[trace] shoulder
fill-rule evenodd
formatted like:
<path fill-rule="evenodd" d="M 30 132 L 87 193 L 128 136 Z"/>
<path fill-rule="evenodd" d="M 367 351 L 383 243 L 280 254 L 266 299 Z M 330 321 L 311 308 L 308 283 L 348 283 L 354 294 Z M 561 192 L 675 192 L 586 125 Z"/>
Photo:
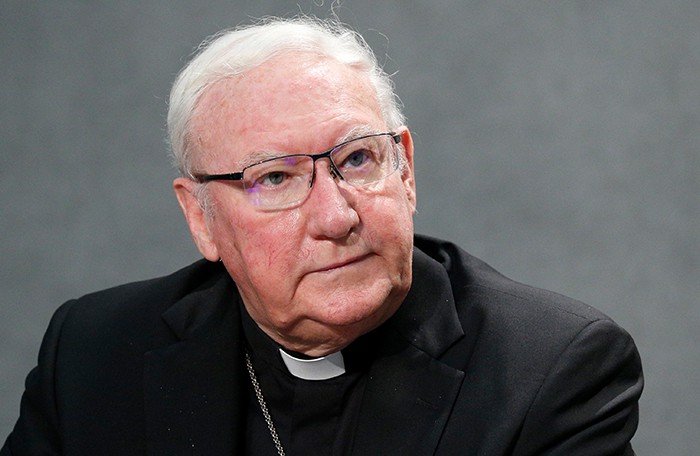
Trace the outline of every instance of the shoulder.
<path fill-rule="evenodd" d="M 225 274 L 224 268 L 218 264 L 200 260 L 167 276 L 129 283 L 87 294 L 66 303 L 57 310 L 50 325 L 54 335 L 78 343 L 93 344 L 121 338 L 130 338 L 146 343 L 146 339 L 169 337 L 170 331 L 162 318 L 163 313 L 176 303 L 199 290 L 209 288 Z"/>
<path fill-rule="evenodd" d="M 199 289 L 206 287 L 218 279 L 224 269 L 217 264 L 201 260 L 168 275 L 145 280 L 128 283 L 87 294 L 75 300 L 74 311 L 87 312 L 92 311 L 109 314 L 116 313 L 135 312 L 140 313 L 153 311 L 161 312 L 174 302 Z"/>
<path fill-rule="evenodd" d="M 582 302 L 554 292 L 520 283 L 505 276 L 483 261 L 471 255 L 453 243 L 425 236 L 416 235 L 416 246 L 442 265 L 448 273 L 458 308 L 468 306 L 481 308 L 484 312 L 516 317 L 521 324 L 540 319 L 545 316 L 556 319 L 577 320 L 587 322 L 604 319 L 610 320 L 605 314 L 591 306 Z"/>
<path fill-rule="evenodd" d="M 604 313 L 585 303 L 557 293 L 520 283 L 503 275 L 483 261 L 471 255 L 453 243 L 418 235 L 415 246 L 443 265 L 449 276 L 457 313 L 471 348 L 496 353 L 515 365 L 523 361 L 530 363 L 539 359 L 546 364 L 552 362 L 577 338 L 592 334 L 608 340 L 624 339 L 632 343 L 628 334 Z"/>

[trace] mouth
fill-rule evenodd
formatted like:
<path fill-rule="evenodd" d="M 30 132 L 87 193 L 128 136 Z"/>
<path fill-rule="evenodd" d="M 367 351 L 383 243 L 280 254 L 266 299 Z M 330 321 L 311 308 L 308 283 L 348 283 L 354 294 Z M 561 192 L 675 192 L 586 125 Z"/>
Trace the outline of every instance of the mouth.
<path fill-rule="evenodd" d="M 323 273 L 324 272 L 330 272 L 344 268 L 360 262 L 369 257 L 369 254 L 363 254 L 365 255 L 360 255 L 327 265 L 314 270 L 313 272 Z"/>

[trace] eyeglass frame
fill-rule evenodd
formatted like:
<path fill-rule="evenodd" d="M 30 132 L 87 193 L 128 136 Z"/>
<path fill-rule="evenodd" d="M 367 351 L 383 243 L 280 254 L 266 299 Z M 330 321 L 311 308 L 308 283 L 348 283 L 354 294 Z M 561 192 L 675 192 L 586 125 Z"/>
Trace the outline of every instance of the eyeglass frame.
<path fill-rule="evenodd" d="M 245 166 L 241 171 L 237 172 L 217 174 L 192 174 L 191 176 L 194 181 L 202 184 L 214 181 L 239 181 L 243 180 L 243 175 L 246 170 L 257 165 L 276 160 L 295 157 L 308 157 L 312 159 L 312 167 L 311 178 L 309 182 L 309 188 L 312 188 L 315 179 L 316 171 L 316 161 L 323 158 L 328 158 L 330 163 L 332 176 L 341 180 L 346 180 L 338 169 L 331 156 L 334 151 L 352 142 L 373 137 L 385 136 L 389 136 L 393 142 L 392 147 L 401 142 L 401 134 L 391 131 L 390 132 L 376 133 L 361 136 L 348 140 L 336 145 L 324 152 L 316 154 L 293 154 L 271 157 Z M 391 174 L 400 167 L 401 160 L 394 148 L 397 162 L 396 167 Z"/>

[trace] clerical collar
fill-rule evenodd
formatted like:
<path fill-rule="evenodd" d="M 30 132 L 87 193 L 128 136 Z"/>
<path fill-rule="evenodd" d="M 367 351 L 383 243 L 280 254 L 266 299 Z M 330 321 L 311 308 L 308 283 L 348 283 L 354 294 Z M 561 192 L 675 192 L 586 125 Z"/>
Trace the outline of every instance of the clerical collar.
<path fill-rule="evenodd" d="M 245 336 L 250 348 L 252 356 L 264 362 L 270 367 L 289 374 L 294 377 L 305 380 L 325 380 L 337 377 L 347 372 L 343 354 L 339 352 L 319 358 L 311 358 L 299 353 L 285 351 L 263 331 L 252 319 L 243 305 L 241 305 L 242 324 Z"/>
<path fill-rule="evenodd" d="M 303 359 L 295 357 L 280 348 L 279 352 L 284 363 L 291 374 L 304 380 L 327 380 L 341 375 L 345 373 L 345 367 L 343 355 L 340 351 L 318 358 Z"/>

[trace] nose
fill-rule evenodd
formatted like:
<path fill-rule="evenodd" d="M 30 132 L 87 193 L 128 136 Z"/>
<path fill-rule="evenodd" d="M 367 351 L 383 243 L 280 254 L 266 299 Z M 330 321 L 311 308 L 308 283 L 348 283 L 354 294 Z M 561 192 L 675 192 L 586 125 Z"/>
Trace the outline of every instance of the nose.
<path fill-rule="evenodd" d="M 338 185 L 341 178 L 335 175 L 328 160 L 321 160 L 316 163 L 315 177 L 307 200 L 304 205 L 307 212 L 309 234 L 316 238 L 327 239 L 341 239 L 349 235 L 359 223 L 359 215 Z"/>

